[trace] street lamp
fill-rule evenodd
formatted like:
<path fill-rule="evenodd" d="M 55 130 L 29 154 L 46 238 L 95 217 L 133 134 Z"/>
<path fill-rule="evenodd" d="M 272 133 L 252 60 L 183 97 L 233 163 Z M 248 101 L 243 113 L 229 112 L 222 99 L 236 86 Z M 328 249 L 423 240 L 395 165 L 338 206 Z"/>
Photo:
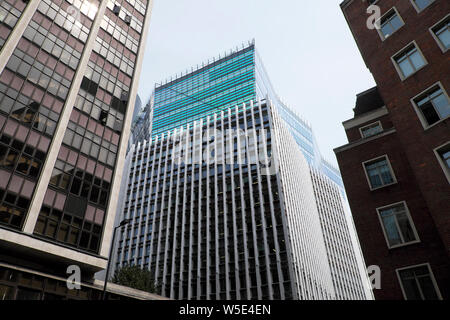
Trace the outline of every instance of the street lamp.
<path fill-rule="evenodd" d="M 108 261 L 104 283 L 103 294 L 103 300 L 106 300 L 106 292 L 107 284 L 109 276 L 110 265 L 111 263 L 114 246 L 115 242 L 115 238 L 117 229 L 126 225 L 132 220 L 130 219 L 123 219 L 118 226 L 114 228 L 113 232 L 113 236 L 110 251 Z"/>

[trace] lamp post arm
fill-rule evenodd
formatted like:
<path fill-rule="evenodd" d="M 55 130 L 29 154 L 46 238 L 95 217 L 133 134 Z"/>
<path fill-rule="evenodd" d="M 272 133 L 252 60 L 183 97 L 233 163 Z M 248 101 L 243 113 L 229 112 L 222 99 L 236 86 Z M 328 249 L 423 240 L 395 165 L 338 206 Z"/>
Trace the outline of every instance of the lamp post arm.
<path fill-rule="evenodd" d="M 102 299 L 105 300 L 106 300 L 106 294 L 107 282 L 108 282 L 110 266 L 112 258 L 113 250 L 114 249 L 116 232 L 117 230 L 120 226 L 116 226 L 113 231 L 113 236 L 110 251 L 108 259 L 107 269 L 106 270 L 106 274 L 104 282 L 103 295 Z"/>

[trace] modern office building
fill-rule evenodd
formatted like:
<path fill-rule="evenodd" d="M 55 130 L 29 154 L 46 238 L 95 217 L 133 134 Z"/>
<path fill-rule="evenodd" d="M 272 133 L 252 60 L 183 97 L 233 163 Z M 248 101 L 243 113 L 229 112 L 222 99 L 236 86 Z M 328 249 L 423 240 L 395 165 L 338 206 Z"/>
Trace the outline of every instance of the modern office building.
<path fill-rule="evenodd" d="M 338 171 L 322 160 L 310 127 L 277 98 L 252 42 L 224 57 L 210 61 L 196 69 L 166 83 L 157 86 L 149 106 L 148 123 L 127 156 L 118 217 L 133 219 L 128 228 L 123 228 L 116 245 L 115 269 L 127 264 L 136 264 L 149 269 L 162 288 L 161 294 L 175 299 L 364 299 L 371 296 L 369 290 L 365 291 L 366 277 L 362 259 L 351 222 L 343 204 L 344 192 Z M 258 150 L 248 138 L 254 130 L 266 129 L 268 134 L 259 136 L 258 144 L 263 145 L 272 160 L 270 169 L 266 169 L 258 160 L 258 154 L 247 155 Z M 193 161 L 203 154 L 212 154 L 207 147 L 214 142 L 214 164 L 209 165 L 207 160 Z M 247 137 L 244 141 L 231 143 L 232 137 L 218 150 L 216 144 L 226 140 L 228 134 Z M 180 143 L 187 158 L 177 164 L 179 152 Z M 197 145 L 194 155 L 190 156 L 192 148 Z"/>
<path fill-rule="evenodd" d="M 370 2 L 358 1 L 343 1 L 341 7 L 367 66 L 374 78 L 377 86 L 357 95 L 353 118 L 343 123 L 349 143 L 335 149 L 363 253 L 367 264 L 380 266 L 381 272 L 381 289 L 374 291 L 376 299 L 450 299 L 450 157 L 450 102 L 448 94 L 450 89 L 450 2 L 445 0 L 403 1 L 383 0 L 375 3 L 381 9 L 380 29 L 367 29 L 367 8 Z"/>
<path fill-rule="evenodd" d="M 92 282 L 94 273 L 106 268 L 111 239 L 118 195 L 145 44 L 152 2 L 144 0 L 99 1 L 95 0 L 37 0 L 33 1 L 8 0 L 0 2 L 0 241 L 0 290 L 4 296 L 46 299 L 54 295 L 46 292 L 51 279 L 67 277 L 67 266 L 79 265 L 83 282 Z"/>

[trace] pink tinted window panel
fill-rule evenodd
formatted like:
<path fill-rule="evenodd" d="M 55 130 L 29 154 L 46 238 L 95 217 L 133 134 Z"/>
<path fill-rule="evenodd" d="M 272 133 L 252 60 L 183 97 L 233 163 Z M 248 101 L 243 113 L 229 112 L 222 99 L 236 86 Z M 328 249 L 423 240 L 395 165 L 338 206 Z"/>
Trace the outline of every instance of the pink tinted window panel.
<path fill-rule="evenodd" d="M 60 149 L 58 156 L 58 158 L 64 161 L 67 159 L 68 153 L 69 151 L 65 146 L 61 146 Z"/>
<path fill-rule="evenodd" d="M 89 205 L 88 205 L 86 210 L 85 219 L 91 222 L 94 222 L 95 212 L 95 208 Z"/>
<path fill-rule="evenodd" d="M 50 141 L 48 138 L 41 136 L 41 138 L 37 148 L 42 151 L 45 152 L 47 151 L 49 147 Z"/>
<path fill-rule="evenodd" d="M 27 51 L 29 46 L 29 42 L 24 38 L 21 38 L 19 41 L 19 42 L 17 46 L 19 49 L 25 52 Z"/>
<path fill-rule="evenodd" d="M 96 97 L 101 100 L 102 100 L 105 93 L 104 90 L 103 90 L 99 88 L 97 91 Z"/>
<path fill-rule="evenodd" d="M 49 58 L 47 62 L 47 66 L 52 69 L 54 69 L 57 63 L 57 60 L 50 56 L 49 57 Z"/>
<path fill-rule="evenodd" d="M 86 165 L 87 161 L 87 158 L 84 156 L 80 155 L 77 162 L 77 167 L 83 170 L 85 170 Z"/>
<path fill-rule="evenodd" d="M 35 183 L 31 182 L 32 181 L 25 180 L 25 182 L 24 182 L 21 194 L 26 198 L 30 199 L 32 195 L 34 189 Z"/>
<path fill-rule="evenodd" d="M 54 208 L 59 209 L 57 210 L 63 211 L 66 198 L 66 195 L 59 193 L 58 194 L 57 192 L 55 201 L 54 206 Z"/>
<path fill-rule="evenodd" d="M 24 82 L 25 81 L 20 78 L 15 76 L 11 84 L 12 88 L 13 88 L 18 91 L 20 91 L 21 88 Z"/>
<path fill-rule="evenodd" d="M 59 114 L 61 111 L 63 107 L 63 103 L 60 101 L 56 99 L 55 100 L 53 107 L 53 111 L 54 111 Z"/>
<path fill-rule="evenodd" d="M 77 152 L 71 151 L 70 150 L 69 155 L 67 159 L 67 163 L 68 161 L 71 165 L 75 165 L 77 160 L 77 155 L 79 154 L 75 153 Z"/>
<path fill-rule="evenodd" d="M 36 88 L 35 89 L 32 97 L 36 102 L 40 103 L 42 100 L 44 95 L 44 91 L 40 90 L 42 89 Z"/>
<path fill-rule="evenodd" d="M 105 167 L 104 166 L 99 164 L 100 165 L 97 165 L 95 172 L 95 176 L 101 179 L 103 176 L 104 171 Z"/>
<path fill-rule="evenodd" d="M 48 206 L 52 206 L 53 204 L 54 199 L 56 195 L 56 192 L 48 188 L 44 198 L 43 203 Z"/>
<path fill-rule="evenodd" d="M 10 32 L 10 30 L 3 25 L 0 25 L 0 38 L 5 39 L 7 38 Z"/>
<path fill-rule="evenodd" d="M 37 56 L 37 60 L 43 64 L 47 65 L 47 61 L 49 57 L 49 56 L 45 51 L 41 51 L 39 55 Z"/>
<path fill-rule="evenodd" d="M 69 68 L 66 68 L 65 78 L 69 80 L 72 80 L 74 76 L 75 72 Z"/>
<path fill-rule="evenodd" d="M 104 130 L 105 127 L 99 124 L 98 124 L 96 129 L 96 133 L 95 131 L 96 135 L 97 135 L 101 137 L 102 137 Z"/>
<path fill-rule="evenodd" d="M 27 51 L 29 55 L 33 57 L 34 58 L 36 58 L 38 54 L 39 50 L 40 49 L 36 46 L 32 44 L 31 44 Z"/>
<path fill-rule="evenodd" d="M 105 132 L 104 139 L 108 140 L 106 141 L 111 141 L 112 131 L 110 130 L 111 129 L 105 128 Z"/>
<path fill-rule="evenodd" d="M 105 93 L 104 100 L 103 100 L 106 104 L 110 104 L 111 100 L 111 95 L 107 93 Z"/>
<path fill-rule="evenodd" d="M 9 179 L 11 175 L 9 172 L 2 170 L 0 170 L 0 188 L 5 189 L 8 183 Z"/>
<path fill-rule="evenodd" d="M 91 174 L 93 174 L 95 166 L 95 162 L 94 161 L 89 159 L 87 164 L 86 171 Z"/>
<path fill-rule="evenodd" d="M 8 190 L 15 193 L 19 193 L 20 190 L 22 186 L 24 179 L 15 175 L 13 175 L 8 187 Z"/>
<path fill-rule="evenodd" d="M 28 135 L 28 139 L 27 143 L 32 146 L 35 147 L 37 146 L 40 136 L 40 135 L 35 132 L 32 129 L 29 136 Z"/>
<path fill-rule="evenodd" d="M 49 95 L 50 94 L 45 94 L 42 104 L 48 108 L 51 109 L 54 101 L 54 98 Z"/>
<path fill-rule="evenodd" d="M 95 131 L 96 126 L 96 122 L 94 121 L 95 120 L 89 119 L 88 124 L 88 130 L 94 133 Z"/>
<path fill-rule="evenodd" d="M 9 2 L 17 9 L 21 11 L 24 9 L 26 4 L 24 3 L 26 2 L 20 1 L 16 1 L 12 3 L 11 2 L 11 1 Z"/>
<path fill-rule="evenodd" d="M 26 81 L 25 84 L 22 89 L 21 93 L 28 97 L 31 97 L 34 89 L 34 87 L 30 82 Z"/>
<path fill-rule="evenodd" d="M 11 136 L 14 136 L 16 130 L 18 126 L 18 123 L 16 121 L 9 119 L 6 123 L 5 127 L 4 132 L 5 133 Z"/>
<path fill-rule="evenodd" d="M 79 120 L 79 125 L 85 128 L 87 124 L 88 120 L 88 117 L 82 114 L 81 113 Z"/>
<path fill-rule="evenodd" d="M 114 145 L 118 145 L 119 141 L 119 135 L 113 132 L 111 141 Z"/>
<path fill-rule="evenodd" d="M 76 123 L 78 122 L 79 115 L 80 115 L 78 111 L 75 109 L 73 109 L 70 116 L 70 120 Z"/>
<path fill-rule="evenodd" d="M 56 71 L 59 75 L 64 76 L 65 72 L 65 68 L 66 69 L 64 65 L 65 64 L 63 64 L 60 62 L 58 62 L 56 67 Z"/>
<path fill-rule="evenodd" d="M 100 209 L 97 209 L 96 212 L 95 219 L 95 223 L 96 223 L 100 225 L 102 224 L 104 215 L 104 211 Z"/>
<path fill-rule="evenodd" d="M 111 182 L 112 174 L 112 170 L 108 168 L 105 168 L 104 179 L 105 180 L 108 182 Z"/>
<path fill-rule="evenodd" d="M 18 130 L 17 130 L 15 138 L 18 140 L 22 142 L 25 142 L 27 135 L 29 131 L 29 128 L 25 127 L 26 126 L 19 125 Z"/>
<path fill-rule="evenodd" d="M 8 85 L 12 80 L 14 76 L 14 74 L 8 70 L 6 69 L 4 69 L 4 70 L 0 77 L 0 81 L 5 84 Z"/>

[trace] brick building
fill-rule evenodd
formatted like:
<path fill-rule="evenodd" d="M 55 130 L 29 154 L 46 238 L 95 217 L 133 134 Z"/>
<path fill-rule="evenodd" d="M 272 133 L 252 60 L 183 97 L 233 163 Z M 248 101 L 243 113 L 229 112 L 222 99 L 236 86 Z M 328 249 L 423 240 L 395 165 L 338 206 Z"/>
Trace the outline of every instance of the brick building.
<path fill-rule="evenodd" d="M 335 149 L 364 256 L 367 265 L 378 265 L 381 269 L 381 289 L 373 291 L 377 299 L 448 299 L 450 294 L 450 106 L 448 94 L 450 90 L 450 2 L 446 0 L 377 0 L 373 1 L 347 0 L 340 5 L 367 67 L 371 71 L 377 86 L 357 95 L 353 118 L 343 123 L 349 143 Z M 371 3 L 380 7 L 381 13 L 379 28 L 369 28 L 367 23 L 372 18 L 366 10 Z"/>

